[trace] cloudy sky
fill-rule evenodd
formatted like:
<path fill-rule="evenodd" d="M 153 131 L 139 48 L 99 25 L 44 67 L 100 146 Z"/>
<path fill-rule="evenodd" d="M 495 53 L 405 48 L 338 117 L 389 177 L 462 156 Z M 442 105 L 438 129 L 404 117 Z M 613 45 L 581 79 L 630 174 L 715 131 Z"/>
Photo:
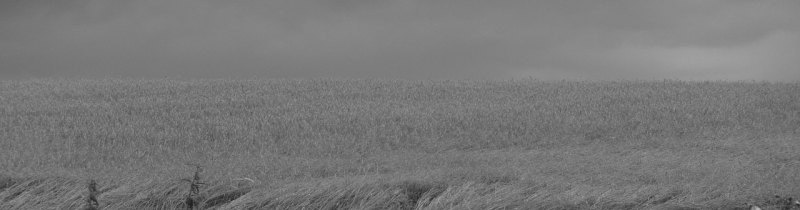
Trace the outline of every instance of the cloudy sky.
<path fill-rule="evenodd" d="M 800 80 L 800 1 L 795 0 L 87 0 L 0 0 L 0 79 L 42 77 L 157 77 L 246 78 L 321 78 L 484 79 L 536 78 L 543 79 L 664 79 L 709 80 Z"/>

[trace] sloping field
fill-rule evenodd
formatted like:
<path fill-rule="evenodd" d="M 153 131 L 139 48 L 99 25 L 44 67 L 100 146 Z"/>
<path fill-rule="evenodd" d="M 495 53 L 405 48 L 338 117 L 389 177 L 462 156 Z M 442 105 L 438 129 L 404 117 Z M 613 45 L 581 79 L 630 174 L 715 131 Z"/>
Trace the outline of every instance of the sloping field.
<path fill-rule="evenodd" d="M 590 82 L 495 81 L 290 80 L 107 80 L 33 80 L 0 82 L 0 209 L 79 209 L 86 205 L 88 180 L 97 180 L 97 199 L 102 209 L 185 209 L 196 164 L 203 167 L 198 173 L 198 193 L 191 197 L 207 209 L 724 209 L 745 208 L 751 202 L 766 208 L 780 206 L 774 195 L 800 198 L 800 83 L 641 81 Z"/>

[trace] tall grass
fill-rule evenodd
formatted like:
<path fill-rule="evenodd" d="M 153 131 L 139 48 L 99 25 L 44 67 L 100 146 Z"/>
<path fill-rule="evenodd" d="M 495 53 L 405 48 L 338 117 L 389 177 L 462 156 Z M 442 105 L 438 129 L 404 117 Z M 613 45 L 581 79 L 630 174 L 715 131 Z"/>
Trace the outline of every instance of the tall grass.
<path fill-rule="evenodd" d="M 71 177 L 77 180 L 98 179 L 113 187 L 131 186 L 129 192 L 153 191 L 155 185 L 174 183 L 193 171 L 185 162 L 201 163 L 217 187 L 232 178 L 249 177 L 263 182 L 261 198 L 255 190 L 228 206 L 260 208 L 289 207 L 308 198 L 274 193 L 308 190 L 307 183 L 329 183 L 312 191 L 336 203 L 353 193 L 347 208 L 415 208 L 419 209 L 512 207 L 523 208 L 538 206 L 610 209 L 673 205 L 688 207 L 730 206 L 732 201 L 758 202 L 759 196 L 777 194 L 799 196 L 800 157 L 796 151 L 800 148 L 800 83 L 732 82 L 637 81 L 580 82 L 568 81 L 549 82 L 528 80 L 498 81 L 303 80 L 75 80 L 41 79 L 0 82 L 0 173 L 16 179 L 14 187 L 26 182 L 19 177 Z M 398 203 L 394 206 L 389 189 L 405 189 L 408 182 L 441 190 L 428 203 Z M 22 199 L 0 190 L 0 199 Z M 362 180 L 357 184 L 332 180 Z M 321 207 L 335 204 L 320 202 Z"/>

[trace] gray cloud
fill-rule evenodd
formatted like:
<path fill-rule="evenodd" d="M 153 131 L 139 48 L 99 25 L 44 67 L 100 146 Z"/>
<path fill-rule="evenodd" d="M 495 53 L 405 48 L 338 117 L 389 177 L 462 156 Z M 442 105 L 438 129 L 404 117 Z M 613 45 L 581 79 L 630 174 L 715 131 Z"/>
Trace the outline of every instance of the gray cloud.
<path fill-rule="evenodd" d="M 766 0 L 762 1 L 726 0 L 693 1 L 623 0 L 600 1 L 580 0 L 545 1 L 511 0 L 308 0 L 274 1 L 230 0 L 74 0 L 70 1 L 36 0 L 22 1 L 0 0 L 0 78 L 55 76 L 95 77 L 101 76 L 154 77 L 166 76 L 199 77 L 368 77 L 425 79 L 504 79 L 529 76 L 546 79 L 578 78 L 585 79 L 738 79 L 797 80 L 800 49 L 800 3 L 792 0 Z"/>

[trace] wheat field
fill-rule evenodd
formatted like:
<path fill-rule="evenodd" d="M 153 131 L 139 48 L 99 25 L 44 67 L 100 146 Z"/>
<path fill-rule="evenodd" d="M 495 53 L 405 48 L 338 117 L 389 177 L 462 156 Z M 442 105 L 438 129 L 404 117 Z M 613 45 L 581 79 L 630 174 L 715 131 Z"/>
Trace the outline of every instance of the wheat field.
<path fill-rule="evenodd" d="M 737 82 L 639 81 L 436 81 L 328 79 L 300 80 L 62 79 L 0 81 L 0 209 L 77 209 L 85 204 L 87 180 L 97 180 L 99 208 L 106 209 L 187 209 L 182 199 L 191 191 L 187 181 L 202 166 L 198 196 L 203 197 L 202 209 L 726 209 L 745 208 L 747 202 L 769 207 L 774 196 L 800 198 L 800 83 Z"/>

